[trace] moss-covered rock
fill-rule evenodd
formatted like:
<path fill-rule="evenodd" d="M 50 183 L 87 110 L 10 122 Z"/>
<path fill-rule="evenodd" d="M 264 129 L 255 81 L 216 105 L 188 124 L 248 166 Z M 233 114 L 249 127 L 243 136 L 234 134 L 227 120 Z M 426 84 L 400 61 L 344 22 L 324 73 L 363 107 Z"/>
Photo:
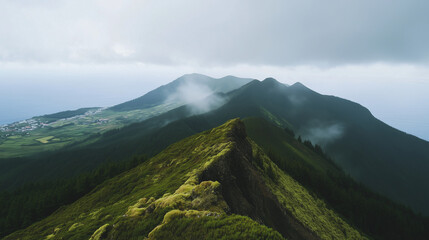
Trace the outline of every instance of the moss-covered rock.
<path fill-rule="evenodd" d="M 112 229 L 112 226 L 109 224 L 105 224 L 95 231 L 93 235 L 90 238 L 90 240 L 99 240 L 106 239 L 108 232 L 108 231 Z"/>
<path fill-rule="evenodd" d="M 185 239 L 201 239 L 212 240 L 225 239 L 244 240 L 253 239 L 280 240 L 285 239 L 276 231 L 258 223 L 247 217 L 235 215 L 228 215 L 224 214 L 218 215 L 213 215 L 209 212 L 195 211 L 183 211 L 173 210 L 167 214 L 164 220 L 164 224 L 159 226 L 150 233 L 148 238 L 153 240 L 160 239 L 180 240 Z"/>
<path fill-rule="evenodd" d="M 82 226 L 84 225 L 80 223 L 75 223 L 67 230 L 69 231 L 73 231 Z"/>

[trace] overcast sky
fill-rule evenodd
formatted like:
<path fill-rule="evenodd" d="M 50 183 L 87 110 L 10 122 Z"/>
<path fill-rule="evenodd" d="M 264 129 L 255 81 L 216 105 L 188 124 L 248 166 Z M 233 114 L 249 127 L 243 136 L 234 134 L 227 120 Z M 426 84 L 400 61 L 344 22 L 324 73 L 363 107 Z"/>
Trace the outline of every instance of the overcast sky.
<path fill-rule="evenodd" d="M 272 77 L 289 84 L 300 81 L 316 91 L 353 100 L 369 108 L 376 117 L 395 127 L 429 140 L 429 39 L 429 1 L 396 0 L 382 1 L 357 0 L 317 1 L 302 0 L 298 1 L 233 1 L 203 1 L 85 0 L 0 0 L 0 124 L 46 113 L 87 106 L 109 106 L 141 95 L 186 73 L 197 72 L 217 77 L 232 75 L 262 79 Z"/>

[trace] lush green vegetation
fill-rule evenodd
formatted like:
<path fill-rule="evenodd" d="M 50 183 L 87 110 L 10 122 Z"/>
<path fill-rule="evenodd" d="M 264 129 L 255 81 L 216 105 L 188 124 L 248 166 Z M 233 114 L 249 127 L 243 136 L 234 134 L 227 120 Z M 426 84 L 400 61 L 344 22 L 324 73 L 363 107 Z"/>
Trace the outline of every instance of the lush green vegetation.
<path fill-rule="evenodd" d="M 51 150 L 67 145 L 63 150 L 27 158 L 0 159 L 0 186 L 10 190 L 1 200 L 3 204 L 17 209 L 16 219 L 27 225 L 75 198 L 68 198 L 90 191 L 64 191 L 59 183 L 70 184 L 71 189 L 77 188 L 76 180 L 92 171 L 107 162 L 118 164 L 134 155 L 143 153 L 153 156 L 172 143 L 198 132 L 208 129 L 234 117 L 259 116 L 283 128 L 292 129 L 301 134 L 304 141 L 295 140 L 291 130 L 282 130 L 270 124 L 247 120 L 248 135 L 257 142 L 279 167 L 309 190 L 311 197 L 324 199 L 323 208 L 327 207 L 343 216 L 349 226 L 354 226 L 375 239 L 425 239 L 428 234 L 428 219 L 418 216 L 408 209 L 374 193 L 353 181 L 352 177 L 396 200 L 401 200 L 425 210 L 429 192 L 426 188 L 429 150 L 427 142 L 408 136 L 385 125 L 377 120 L 364 108 L 356 104 L 333 97 L 319 95 L 299 84 L 287 87 L 271 79 L 261 82 L 255 81 L 228 94 L 229 102 L 217 110 L 201 115 L 187 118 L 190 113 L 186 107 L 178 108 L 142 122 L 116 129 L 135 120 L 159 114 L 172 106 L 159 106 L 154 108 L 124 112 L 103 111 L 110 120 L 105 124 L 98 122 L 88 126 L 76 120 L 53 122 L 52 129 L 40 129 L 28 136 L 22 135 L 9 136 L 0 140 L 0 157 L 32 154 L 41 150 Z M 95 191 L 66 208 L 60 209 L 55 217 L 50 217 L 18 234 L 26 235 L 30 231 L 46 234 L 37 237 L 70 237 L 74 235 L 88 239 L 100 226 L 106 226 L 97 233 L 101 235 L 119 233 L 112 225 L 121 226 L 125 229 L 136 229 L 144 222 L 153 221 L 149 225 L 127 236 L 131 239 L 140 237 L 161 223 L 163 216 L 172 209 L 160 208 L 155 211 L 157 217 L 146 215 L 127 220 L 118 218 L 143 197 L 159 199 L 166 193 L 172 193 L 184 183 L 186 176 L 194 166 L 185 164 L 175 171 L 169 182 L 161 181 L 154 186 L 151 179 L 162 180 L 164 174 L 153 174 L 162 170 L 144 165 L 153 172 L 132 173 L 128 179 L 117 178 L 100 187 L 104 192 Z M 342 158 L 333 158 L 347 173 L 342 172 L 327 156 L 320 146 L 311 144 L 311 137 L 305 130 L 315 126 L 321 128 L 338 123 L 342 124 L 344 131 L 340 141 L 322 142 L 328 153 Z M 276 184 L 290 182 L 278 177 L 279 173 L 274 167 L 264 168 L 264 174 Z M 305 222 L 314 221 L 310 214 L 300 210 L 293 215 Z M 13 201 L 24 202 L 33 194 L 37 196 L 35 201 L 23 206 L 22 211 L 19 204 L 14 205 Z M 281 201 L 286 201 L 289 193 L 272 187 Z M 75 221 L 66 214 L 79 218 L 73 211 L 82 213 L 82 221 Z M 28 210 L 36 201 L 42 210 Z M 313 230 L 323 235 L 331 230 L 319 230 L 313 225 Z M 179 144 L 178 153 L 190 153 Z M 125 196 L 135 189 L 139 190 L 137 195 Z M 64 230 L 83 228 L 79 233 Z M 133 183 L 138 183 L 148 189 L 143 190 Z M 49 189 L 57 193 L 50 196 Z M 99 214 L 107 219 L 95 217 Z M 25 185 L 33 181 L 35 185 Z M 100 208 L 100 212 L 91 212 Z M 94 213 L 89 218 L 88 212 Z M 359 175 L 358 171 L 366 174 Z"/>
<path fill-rule="evenodd" d="M 67 152 L 62 155 L 68 160 L 67 155 L 84 159 L 83 162 L 92 157 L 100 163 L 110 155 L 119 156 L 126 154 L 135 153 L 129 150 L 139 148 L 143 151 L 147 149 L 158 149 L 172 141 L 202 130 L 206 129 L 219 119 L 212 118 L 212 114 L 208 114 L 201 116 L 197 116 L 174 122 L 164 127 L 159 129 L 155 127 L 150 128 L 152 120 L 139 124 L 132 125 L 116 131 L 109 132 L 102 136 L 104 142 L 93 143 L 98 146 L 106 146 L 103 148 L 96 148 L 92 151 L 87 150 L 82 150 L 81 154 L 67 154 Z M 313 170 L 325 171 L 330 168 L 330 174 L 336 171 L 337 167 L 330 161 L 317 154 L 310 148 L 306 147 L 297 141 L 293 141 L 293 137 L 283 139 L 269 130 L 272 128 L 262 123 L 260 132 L 265 131 L 270 134 L 267 137 L 269 141 L 258 142 L 271 156 L 282 169 L 285 169 L 280 162 L 278 156 L 287 156 L 295 160 L 300 163 L 306 162 L 310 167 L 307 173 L 302 173 L 297 170 L 306 168 L 298 164 L 296 172 L 292 171 L 287 172 L 298 180 L 313 192 L 317 193 L 317 187 L 324 182 L 322 178 L 315 180 L 311 178 L 315 185 L 311 189 L 299 176 L 316 175 L 316 173 L 312 174 Z M 371 214 L 367 214 L 366 217 L 360 217 L 362 222 L 366 223 L 360 224 L 350 218 L 350 214 L 347 214 L 337 208 L 335 203 L 330 202 L 323 194 L 316 194 L 321 198 L 325 200 L 331 208 L 337 211 L 347 218 L 348 221 L 370 235 L 382 238 L 389 238 L 386 236 L 397 235 L 396 231 L 386 230 L 382 234 L 380 229 L 386 229 L 388 224 L 384 225 L 383 221 L 376 218 L 371 218 Z M 355 218 L 359 218 L 359 209 L 345 200 L 340 205 L 349 207 L 355 209 Z M 421 226 L 424 221 L 417 218 L 411 212 L 408 219 L 415 219 L 410 222 L 415 222 L 414 226 Z M 368 224 L 367 228 L 361 227 L 369 221 L 363 219 L 374 219 L 375 224 Z M 384 211 L 384 218 L 399 219 L 394 217 L 390 218 L 389 211 Z M 140 136 L 133 138 L 129 138 L 133 132 L 138 132 Z M 273 154 L 275 149 L 284 149 L 278 154 Z M 276 133 L 286 133 L 274 127 Z M 406 228 L 404 223 L 403 228 L 397 228 L 399 232 Z M 367 211 L 372 211 L 379 207 L 373 207 Z M 389 208 L 395 209 L 398 205 L 393 205 Z M 336 190 L 331 192 L 334 199 Z M 151 129 L 152 132 L 149 131 L 143 132 L 144 129 Z M 111 148 L 115 145 L 118 145 L 117 149 Z M 250 134 L 257 141 L 259 137 L 255 137 Z M 315 148 L 320 154 L 320 148 Z M 407 230 L 402 232 L 407 235 Z M 51 163 L 56 160 L 53 157 Z M 305 142 L 309 146 L 310 142 Z M 395 220 L 395 225 L 399 223 Z M 73 162 L 79 165 L 79 162 Z M 397 210 L 391 210 L 392 213 Z M 159 117 L 158 121 L 163 117 Z M 87 154 L 92 152 L 95 154 Z M 51 167 L 55 167 L 54 163 Z"/>
<path fill-rule="evenodd" d="M 225 239 L 237 240 L 241 239 L 245 240 L 250 239 L 284 239 L 279 233 L 265 226 L 261 225 L 247 217 L 235 215 L 224 215 L 220 216 L 204 216 L 199 218 L 185 217 L 183 216 L 174 218 L 164 225 L 158 230 L 153 233 L 152 239 L 169 239 L 173 240 L 192 239 L 204 239 L 211 240 Z"/>
<path fill-rule="evenodd" d="M 186 117 L 190 114 L 185 107 L 179 109 L 180 114 L 176 116 L 175 112 L 166 114 L 162 117 L 124 127 L 125 125 L 143 120 L 163 113 L 182 104 L 177 102 L 164 104 L 165 97 L 162 88 L 150 93 L 162 96 L 156 106 L 133 110 L 117 112 L 110 109 L 100 111 L 96 113 L 87 115 L 80 115 L 73 119 L 61 119 L 43 128 L 39 128 L 26 134 L 20 134 L 4 138 L 0 137 L 0 189 L 13 189 L 28 182 L 39 181 L 48 181 L 66 177 L 70 178 L 94 169 L 100 164 L 107 161 L 118 161 L 126 159 L 134 155 L 142 154 L 153 156 L 169 145 L 183 138 L 218 125 L 227 120 L 209 125 L 192 127 L 176 125 L 164 128 L 165 124 L 174 120 Z M 237 78 L 230 76 L 220 79 L 214 79 L 198 75 L 193 76 L 192 80 L 207 85 L 215 91 L 228 91 L 244 84 L 251 80 Z M 185 80 L 180 78 L 169 85 L 172 91 L 176 91 L 181 82 Z M 54 137 L 47 140 L 46 137 Z"/>
<path fill-rule="evenodd" d="M 132 123 L 141 121 L 160 114 L 177 107 L 177 104 L 163 104 L 150 108 L 124 112 L 117 112 L 110 110 L 103 110 L 93 111 L 93 113 L 84 115 L 79 115 L 66 119 L 56 117 L 67 116 L 71 115 L 62 113 L 54 114 L 55 118 L 52 117 L 48 118 L 44 116 L 31 119 L 32 122 L 17 124 L 13 131 L 9 132 L 0 132 L 0 161 L 5 158 L 26 157 L 45 152 L 60 149 L 66 146 L 70 147 L 77 143 L 82 147 L 99 139 L 100 134 L 113 129 L 117 129 Z M 20 129 L 32 126 L 37 126 L 34 130 L 29 131 Z M 54 137 L 49 141 L 42 141 L 47 137 Z"/>
<path fill-rule="evenodd" d="M 325 202 L 312 195 L 301 185 L 288 175 L 279 169 L 265 154 L 259 146 L 252 142 L 252 148 L 255 161 L 256 164 L 265 176 L 265 182 L 276 196 L 284 208 L 291 212 L 294 217 L 299 220 L 302 224 L 310 229 L 322 239 L 366 239 L 366 237 L 353 228 L 331 209 L 327 208 Z"/>
<path fill-rule="evenodd" d="M 299 83 L 287 87 L 270 78 L 261 82 L 254 81 L 228 94 L 229 102 L 220 108 L 201 116 L 205 121 L 215 125 L 232 118 L 262 117 L 282 127 L 287 127 L 295 131 L 305 139 L 315 141 L 332 157 L 336 164 L 354 179 L 366 185 L 371 189 L 410 207 L 415 211 L 429 216 L 429 189 L 426 184 L 429 180 L 429 143 L 425 141 L 397 130 L 383 123 L 377 119 L 365 108 L 353 102 L 331 96 L 325 96 L 312 91 Z M 331 129 L 335 129 L 336 135 L 329 134 Z"/>
<path fill-rule="evenodd" d="M 61 206 L 72 202 L 92 189 L 96 184 L 100 183 L 99 172 L 109 172 L 116 169 L 121 169 L 133 156 L 148 152 L 151 157 L 170 144 L 194 133 L 196 131 L 182 131 L 176 126 L 168 126 L 148 135 L 143 134 L 137 138 L 131 138 L 133 125 L 120 131 L 116 130 L 100 135 L 96 135 L 95 139 L 104 138 L 104 142 L 98 142 L 90 144 L 83 144 L 78 143 L 76 147 L 72 146 L 71 148 L 34 158 L 0 160 L 0 182 L 4 190 L 0 192 L 0 203 L 6 207 L 1 210 L 0 231 L 3 235 L 30 224 L 50 214 Z M 112 174 L 107 174 L 102 180 L 107 179 Z M 106 166 L 109 170 L 98 171 L 97 168 L 104 170 Z M 118 138 L 117 133 L 123 133 Z"/>
<path fill-rule="evenodd" d="M 176 127 L 155 128 L 150 126 L 150 122 L 144 122 L 140 124 L 134 124 L 124 127 L 119 130 L 111 130 L 101 134 L 85 135 L 85 139 L 68 145 L 57 151 L 39 153 L 30 157 L 16 158 L 0 159 L 0 189 L 6 189 L 11 190 L 29 182 L 40 181 L 51 181 L 66 178 L 71 178 L 95 169 L 102 163 L 114 161 L 122 161 L 130 158 L 134 155 L 144 154 L 150 157 L 156 154 L 169 145 L 185 137 L 196 133 L 196 131 L 187 131 Z M 57 142 L 43 144 L 33 139 L 38 145 L 48 145 L 57 144 Z M 63 128 L 63 134 L 68 135 L 70 128 Z M 17 143 L 13 148 L 19 149 L 20 145 Z M 21 151 L 26 152 L 25 147 Z"/>
<path fill-rule="evenodd" d="M 294 139 L 294 135 L 288 128 L 284 131 L 262 119 L 245 119 L 248 134 L 267 152 L 270 157 L 279 167 L 320 198 L 325 200 L 329 207 L 343 216 L 350 223 L 376 239 L 426 239 L 429 234 L 429 219 L 414 214 L 410 209 L 394 203 L 386 198 L 374 193 L 362 185 L 357 183 L 338 168 L 326 155 L 318 145 L 314 146 L 309 140 L 303 143 Z"/>
<path fill-rule="evenodd" d="M 60 209 L 50 216 L 24 230 L 19 231 L 5 238 L 8 239 L 42 239 L 50 235 L 55 239 L 61 238 L 72 239 L 90 238 L 97 229 L 106 224 L 118 226 L 125 229 L 138 228 L 139 224 L 149 217 L 153 224 L 144 229 L 149 229 L 159 224 L 152 213 L 164 212 L 169 209 L 169 203 L 173 204 L 183 197 L 182 191 L 188 188 L 188 184 L 195 184 L 195 174 L 199 171 L 193 171 L 205 166 L 207 162 L 222 156 L 230 148 L 231 140 L 228 134 L 233 124 L 226 125 L 181 141 L 169 147 L 157 156 L 133 169 L 105 182 L 90 193 L 69 206 Z M 150 210 L 150 216 L 133 214 L 128 218 L 123 217 L 130 209 L 139 208 L 143 198 L 154 199 L 143 203 L 147 204 L 157 204 L 158 208 Z M 178 188 L 186 182 L 183 190 Z M 167 193 L 173 193 L 178 190 L 177 194 L 165 195 Z M 115 234 L 115 227 L 110 234 Z M 136 230 L 135 234 L 142 233 Z M 136 239 L 139 235 L 132 236 Z M 153 202 L 156 199 L 160 201 Z M 173 196 L 178 198 L 168 197 Z"/>
<path fill-rule="evenodd" d="M 339 238 L 363 238 L 360 234 L 346 223 L 335 213 L 327 208 L 323 202 L 312 196 L 301 186 L 289 176 L 278 169 L 257 145 L 245 138 L 244 130 L 239 120 L 232 120 L 219 127 L 188 138 L 172 145 L 156 156 L 133 169 L 105 182 L 89 194 L 70 205 L 60 209 L 47 218 L 9 236 L 5 239 L 32 239 L 36 238 L 67 239 L 80 239 L 84 238 L 99 239 L 142 239 L 147 236 L 152 239 L 161 239 L 176 230 L 179 236 L 190 237 L 217 238 L 221 233 L 233 239 L 242 239 L 255 237 L 263 239 L 282 239 L 280 234 L 245 217 L 237 216 L 227 216 L 228 207 L 222 196 L 222 187 L 220 182 L 207 180 L 201 181 L 200 176 L 210 168 L 216 168 L 212 171 L 228 171 L 225 167 L 225 161 L 247 160 L 245 151 L 250 151 L 254 168 L 251 172 L 259 172 L 269 188 L 284 208 L 303 224 L 323 239 Z M 244 154 L 243 158 L 233 155 L 237 153 Z"/>
<path fill-rule="evenodd" d="M 82 115 L 92 110 L 94 111 L 100 108 L 79 108 L 81 109 L 74 110 L 70 110 L 56 113 L 52 114 L 44 115 L 38 118 L 43 121 L 43 122 L 48 123 L 54 122 L 61 119 L 74 117 L 80 115 Z"/>
<path fill-rule="evenodd" d="M 105 163 L 95 170 L 70 179 L 30 183 L 24 185 L 13 191 L 6 191 L 0 192 L 0 204 L 2 207 L 0 210 L 0 238 L 14 231 L 28 226 L 32 223 L 46 217 L 62 206 L 73 202 L 91 191 L 95 187 L 104 181 L 136 166 L 147 159 L 141 156 L 139 157 L 136 156 L 129 160 L 120 162 L 109 162 Z"/>
<path fill-rule="evenodd" d="M 207 87 L 215 92 L 228 92 L 241 86 L 252 80 L 230 76 L 218 79 L 211 78 L 200 74 L 190 74 L 182 77 L 166 85 L 156 89 L 136 99 L 115 106 L 108 109 L 92 108 L 84 108 L 56 113 L 32 118 L 23 123 L 16 123 L 15 126 L 10 128 L 11 131 L 0 132 L 0 159 L 28 156 L 42 152 L 56 150 L 73 143 L 83 141 L 90 135 L 105 132 L 109 130 L 115 129 L 159 115 L 184 104 L 179 98 L 174 101 L 166 102 L 169 96 L 176 93 L 181 85 L 188 82 Z M 54 136 L 55 141 L 39 141 L 36 139 L 42 139 L 49 136 Z M 33 130 L 29 130 L 25 127 L 27 127 Z M 93 137 L 90 142 L 94 141 Z"/>
<path fill-rule="evenodd" d="M 316 143 L 322 144 L 325 150 L 344 171 L 356 180 L 363 183 L 371 189 L 427 215 L 429 211 L 427 203 L 429 199 L 429 191 L 425 183 L 429 181 L 428 175 L 429 167 L 429 143 L 396 130 L 375 119 L 367 109 L 353 102 L 330 96 L 323 96 L 312 91 L 301 84 L 297 84 L 287 87 L 277 82 L 273 79 L 268 79 L 261 82 L 253 81 L 240 88 L 229 93 L 226 97 L 231 100 L 220 108 L 196 118 L 201 125 L 194 126 L 187 124 L 182 129 L 173 131 L 175 135 L 173 140 L 178 140 L 193 133 L 216 126 L 229 119 L 237 117 L 241 118 L 254 116 L 263 117 L 283 127 L 287 127 L 296 131 L 305 139 L 312 139 L 312 130 L 323 131 L 333 126 L 340 126 L 339 137 Z M 111 138 L 90 138 L 89 143 L 98 142 L 104 146 L 108 143 L 124 145 L 129 154 L 137 154 L 137 150 L 143 145 L 153 145 L 149 149 L 154 148 L 156 152 L 175 141 L 162 140 L 167 134 L 141 137 L 155 128 L 159 129 L 169 122 L 188 117 L 190 112 L 185 108 L 178 108 L 140 124 L 135 124 L 118 132 L 111 132 Z M 57 130 L 64 131 L 68 129 L 78 137 L 69 133 L 55 134 L 51 131 L 38 135 L 34 132 L 34 136 L 14 136 L 0 139 L 0 157 L 10 157 L 59 148 L 70 143 L 75 140 L 84 139 L 91 133 L 77 123 Z M 131 112 L 118 112 L 107 110 L 106 113 L 117 116 L 116 120 L 122 124 L 112 125 L 112 129 L 119 127 L 132 117 L 121 117 Z M 50 141 L 44 144 L 36 140 L 47 136 L 54 136 L 57 141 Z M 111 156 L 117 148 L 111 146 L 104 149 L 96 149 L 100 152 L 108 151 Z M 153 138 L 157 144 L 143 143 L 144 139 Z M 139 111 L 146 111 L 150 109 L 136 110 L 136 116 L 141 116 Z M 105 131 L 110 128 L 97 129 L 95 132 Z M 18 179 L 10 174 L 5 174 L 11 178 Z M 123 140 L 127 133 L 130 139 Z M 106 160 L 96 160 L 97 164 Z M 11 166 L 11 171 L 15 172 L 15 167 Z M 73 136 L 69 140 L 66 136 Z M 79 146 L 86 145 L 82 142 Z M 33 169 L 33 165 L 27 167 Z M 74 127 L 78 128 L 71 131 Z"/>

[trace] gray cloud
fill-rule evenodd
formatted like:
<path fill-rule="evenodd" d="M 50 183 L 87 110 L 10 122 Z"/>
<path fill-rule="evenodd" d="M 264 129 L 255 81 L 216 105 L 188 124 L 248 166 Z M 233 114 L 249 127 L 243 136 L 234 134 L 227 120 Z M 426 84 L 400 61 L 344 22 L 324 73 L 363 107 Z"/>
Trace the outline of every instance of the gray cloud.
<path fill-rule="evenodd" d="M 429 2 L 421 0 L 398 1 L 394 0 L 328 1 L 286 1 L 282 0 L 260 1 L 200 1 L 196 0 L 176 1 L 143 1 L 131 0 L 119 1 L 107 0 L 77 1 L 21 0 L 0 0 L 0 62 L 67 62 L 77 63 L 140 62 L 156 64 L 169 64 L 232 65 L 236 64 L 291 65 L 307 64 L 318 65 L 328 65 L 375 62 L 392 62 L 427 63 L 429 56 L 429 13 Z"/>

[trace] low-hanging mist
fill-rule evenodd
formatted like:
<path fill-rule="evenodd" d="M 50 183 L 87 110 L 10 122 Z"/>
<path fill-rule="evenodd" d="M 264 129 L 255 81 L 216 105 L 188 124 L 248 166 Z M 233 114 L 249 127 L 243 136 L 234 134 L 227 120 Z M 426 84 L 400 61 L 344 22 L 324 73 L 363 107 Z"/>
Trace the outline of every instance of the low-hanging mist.
<path fill-rule="evenodd" d="M 340 139 L 344 134 L 345 129 L 344 125 L 338 122 L 336 123 L 326 123 L 318 121 L 315 121 L 309 125 L 301 130 L 300 133 L 303 138 L 309 140 L 314 143 L 324 147 L 333 141 Z"/>
<path fill-rule="evenodd" d="M 225 103 L 227 99 L 219 93 L 217 93 L 211 89 L 208 86 L 190 79 L 180 83 L 180 84 L 176 91 L 168 96 L 165 102 L 168 103 L 177 102 L 183 104 L 185 104 L 190 111 L 192 115 L 204 113 L 210 111 L 219 107 Z"/>

